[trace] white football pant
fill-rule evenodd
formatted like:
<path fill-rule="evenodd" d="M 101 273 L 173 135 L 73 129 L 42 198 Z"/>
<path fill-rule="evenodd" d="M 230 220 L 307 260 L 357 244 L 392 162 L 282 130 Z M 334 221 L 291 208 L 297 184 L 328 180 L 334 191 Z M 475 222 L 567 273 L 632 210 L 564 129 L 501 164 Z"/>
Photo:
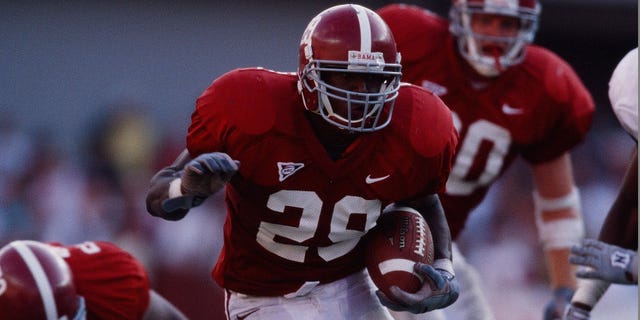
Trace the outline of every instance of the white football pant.
<path fill-rule="evenodd" d="M 295 319 L 326 320 L 393 320 L 387 308 L 382 305 L 375 294 L 376 289 L 365 270 L 328 284 L 303 286 L 295 293 L 284 296 L 270 297 L 251 296 L 227 290 L 225 297 L 227 301 L 227 320 L 234 320 L 243 319 L 250 320 L 291 320 Z"/>

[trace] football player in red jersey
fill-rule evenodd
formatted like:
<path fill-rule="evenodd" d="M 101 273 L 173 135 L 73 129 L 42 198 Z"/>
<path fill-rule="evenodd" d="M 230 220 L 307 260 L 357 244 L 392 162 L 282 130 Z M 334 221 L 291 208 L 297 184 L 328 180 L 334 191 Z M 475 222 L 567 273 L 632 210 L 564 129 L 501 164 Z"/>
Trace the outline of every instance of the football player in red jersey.
<path fill-rule="evenodd" d="M 187 148 L 172 165 L 159 171 L 152 179 L 147 196 L 147 208 L 152 215 L 171 220 L 182 219 L 190 209 L 224 186 L 227 208 L 223 248 L 212 274 L 217 283 L 226 290 L 227 319 L 390 319 L 388 308 L 419 313 L 446 307 L 458 298 L 457 282 L 452 271 L 450 233 L 437 194 L 444 188 L 457 142 L 457 134 L 449 111 L 439 98 L 420 87 L 401 83 L 400 57 L 390 30 L 375 12 L 358 5 L 348 4 L 331 7 L 313 18 L 301 37 L 298 73 L 276 72 L 260 68 L 236 69 L 216 79 L 197 100 L 187 135 Z M 375 290 L 364 268 L 363 236 L 372 229 L 384 208 L 394 203 L 412 207 L 424 215 L 432 231 L 436 249 L 434 265 L 416 264 L 415 270 L 426 279 L 423 288 L 415 294 L 396 289 L 393 297 L 386 297 Z"/>
<path fill-rule="evenodd" d="M 573 178 L 570 150 L 583 140 L 592 123 L 594 104 L 592 98 L 572 68 L 558 56 L 546 49 L 532 44 L 538 23 L 540 4 L 535 0 L 453 0 L 450 9 L 450 21 L 429 11 L 415 6 L 394 4 L 380 8 L 378 12 L 391 28 L 402 56 L 403 80 L 429 89 L 441 98 L 451 110 L 460 136 L 460 141 L 445 193 L 440 194 L 454 241 L 463 228 L 471 211 L 481 202 L 490 187 L 519 155 L 530 165 L 534 184 L 534 213 L 539 236 L 544 248 L 553 297 L 545 309 L 545 319 L 560 318 L 575 289 L 574 269 L 568 262 L 569 248 L 583 237 L 584 229 L 581 217 L 579 193 Z M 480 306 L 464 319 L 493 319 L 492 311 Z M 464 293 L 476 293 L 481 305 L 484 299 L 477 286 L 463 283 L 463 274 L 457 270 Z M 454 270 L 470 268 L 461 256 L 454 259 Z"/>
<path fill-rule="evenodd" d="M 578 287 L 566 312 L 564 320 L 589 320 L 592 308 L 596 305 L 611 283 L 626 284 L 638 284 L 638 165 L 637 148 L 638 126 L 638 47 L 626 54 L 616 67 L 609 82 L 609 96 L 612 108 L 622 126 L 626 130 L 636 143 L 633 157 L 625 174 L 620 190 L 609 212 L 601 229 L 598 239 L 585 239 L 581 245 L 577 245 L 571 248 L 570 262 L 583 267 L 578 269 L 577 276 L 581 278 L 578 282 Z"/>
<path fill-rule="evenodd" d="M 9 243 L 0 250 L 0 318 L 7 320 L 18 319 L 45 319 L 49 320 L 68 319 L 150 319 L 182 320 L 186 318 L 177 308 L 150 288 L 145 268 L 132 255 L 109 242 L 94 242 L 90 241 L 70 246 L 64 246 L 58 243 L 46 243 L 29 240 L 19 240 Z"/>

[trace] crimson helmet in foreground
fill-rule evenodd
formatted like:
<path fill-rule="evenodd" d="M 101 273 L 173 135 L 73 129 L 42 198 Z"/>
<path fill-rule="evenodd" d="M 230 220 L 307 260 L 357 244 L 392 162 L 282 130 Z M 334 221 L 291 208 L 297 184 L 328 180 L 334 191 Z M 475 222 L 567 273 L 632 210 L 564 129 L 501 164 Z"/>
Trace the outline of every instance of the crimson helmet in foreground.
<path fill-rule="evenodd" d="M 537 0 L 453 0 L 450 12 L 450 18 L 451 22 L 450 29 L 453 35 L 457 38 L 459 51 L 462 55 L 478 73 L 490 77 L 496 76 L 509 67 L 520 63 L 524 58 L 527 45 L 533 42 L 538 26 L 538 20 L 541 8 Z M 476 13 L 502 15 L 519 19 L 519 32 L 514 36 L 492 36 L 475 33 L 471 27 L 471 16 Z M 479 44 L 482 41 L 490 41 L 503 44 L 506 48 L 497 55 L 484 53 Z"/>
<path fill-rule="evenodd" d="M 72 274 L 67 263 L 46 244 L 34 241 L 13 241 L 0 250 L 0 314 L 4 320 L 21 319 L 44 319 L 48 320 L 73 319 L 85 319 L 86 314 L 84 306 L 84 300 L 78 296 L 73 281 Z"/>
<path fill-rule="evenodd" d="M 328 122 L 340 128 L 358 132 L 366 132 L 378 130 L 388 125 L 391 120 L 394 102 L 398 94 L 401 74 L 400 57 L 391 31 L 381 17 L 371 10 L 359 5 L 348 4 L 331 7 L 322 12 L 312 19 L 303 34 L 299 48 L 298 85 L 305 107 L 309 110 L 319 114 Z M 341 88 L 328 84 L 324 78 L 328 72 L 355 73 L 381 80 L 377 85 L 381 88 L 376 92 L 353 91 L 348 88 Z M 341 101 L 347 104 L 347 114 L 338 114 L 331 102 Z"/>

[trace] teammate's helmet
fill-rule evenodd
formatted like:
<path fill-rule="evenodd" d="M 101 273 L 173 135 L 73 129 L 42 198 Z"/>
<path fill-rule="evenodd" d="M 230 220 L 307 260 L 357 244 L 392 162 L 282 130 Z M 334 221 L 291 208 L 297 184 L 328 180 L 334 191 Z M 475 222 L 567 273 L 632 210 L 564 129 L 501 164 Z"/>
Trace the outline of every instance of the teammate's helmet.
<path fill-rule="evenodd" d="M 85 319 L 86 312 L 83 299 L 77 295 L 71 272 L 68 265 L 62 258 L 52 251 L 48 245 L 34 241 L 13 241 L 0 250 L 0 314 L 3 319 L 45 319 L 49 320 L 70 319 Z"/>
<path fill-rule="evenodd" d="M 533 42 L 538 26 L 538 19 L 541 9 L 540 5 L 537 0 L 453 0 L 450 12 L 450 31 L 457 37 L 459 49 L 462 55 L 476 71 L 485 76 L 493 77 L 498 75 L 507 68 L 521 62 L 524 58 L 527 45 Z M 513 37 L 490 36 L 474 33 L 470 26 L 471 16 L 476 13 L 495 14 L 519 18 L 520 26 L 518 34 Z M 492 55 L 483 53 L 478 43 L 483 40 L 506 44 L 506 50 Z"/>
<path fill-rule="evenodd" d="M 352 131 L 365 132 L 378 130 L 386 126 L 391 120 L 394 103 L 399 91 L 401 72 L 400 55 L 397 51 L 395 40 L 388 26 L 375 12 L 359 5 L 348 4 L 335 6 L 325 10 L 312 19 L 303 34 L 299 48 L 298 85 L 305 107 L 309 110 L 319 114 L 328 122 L 338 127 Z M 332 86 L 325 81 L 324 74 L 329 72 L 354 73 L 373 75 L 380 78 L 380 91 L 372 93 L 358 92 Z M 348 110 L 346 115 L 337 114 L 329 101 L 346 101 Z M 352 112 L 357 108 L 361 109 L 357 112 Z"/>

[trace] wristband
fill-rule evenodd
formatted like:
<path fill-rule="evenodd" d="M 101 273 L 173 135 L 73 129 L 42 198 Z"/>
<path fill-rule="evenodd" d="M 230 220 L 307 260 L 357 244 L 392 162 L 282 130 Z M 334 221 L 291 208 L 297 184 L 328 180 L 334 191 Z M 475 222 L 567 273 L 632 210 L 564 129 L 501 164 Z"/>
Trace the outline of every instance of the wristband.
<path fill-rule="evenodd" d="M 181 189 L 181 178 L 177 178 L 173 180 L 172 180 L 169 185 L 168 195 L 169 199 L 178 197 L 183 196 Z"/>
<path fill-rule="evenodd" d="M 571 192 L 563 196 L 556 198 L 545 198 L 539 195 L 537 191 L 533 191 L 534 212 L 538 234 L 545 250 L 563 248 L 567 248 L 578 243 L 584 236 L 584 226 L 582 218 L 579 214 L 580 210 L 580 197 L 579 190 L 574 186 Z M 565 209 L 573 209 L 579 216 L 571 217 L 549 221 L 545 221 L 543 218 L 544 213 L 550 211 L 564 210 Z"/>
<path fill-rule="evenodd" d="M 442 258 L 443 259 L 438 259 L 433 262 L 432 266 L 436 269 L 438 269 L 446 271 L 452 275 L 453 276 L 455 276 L 451 260 Z"/>

